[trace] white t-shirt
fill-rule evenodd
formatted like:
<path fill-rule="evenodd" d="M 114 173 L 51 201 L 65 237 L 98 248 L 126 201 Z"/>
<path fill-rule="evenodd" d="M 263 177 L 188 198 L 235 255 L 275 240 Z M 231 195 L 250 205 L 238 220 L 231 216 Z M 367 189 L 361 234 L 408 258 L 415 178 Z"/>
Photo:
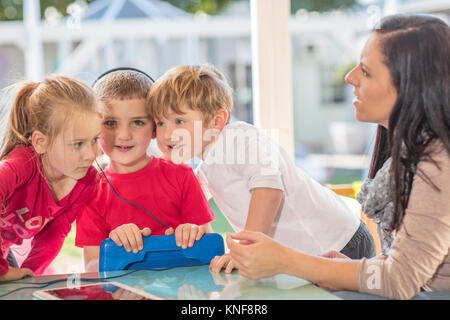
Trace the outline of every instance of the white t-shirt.
<path fill-rule="evenodd" d="M 331 190 L 315 181 L 299 168 L 297 168 L 288 153 L 277 143 L 266 135 L 262 130 L 244 122 L 238 122 L 227 125 L 222 131 L 215 142 L 207 146 L 203 158 L 196 170 L 197 176 L 201 184 L 207 187 L 206 196 L 212 197 L 234 230 L 238 232 L 244 229 L 247 218 L 252 190 L 259 187 L 272 188 L 283 190 L 284 199 L 282 209 L 273 222 L 268 233 L 270 237 L 285 245 L 309 254 L 316 254 L 323 253 L 329 250 L 342 250 L 352 237 L 358 228 L 360 223 L 359 219 L 345 201 Z"/>

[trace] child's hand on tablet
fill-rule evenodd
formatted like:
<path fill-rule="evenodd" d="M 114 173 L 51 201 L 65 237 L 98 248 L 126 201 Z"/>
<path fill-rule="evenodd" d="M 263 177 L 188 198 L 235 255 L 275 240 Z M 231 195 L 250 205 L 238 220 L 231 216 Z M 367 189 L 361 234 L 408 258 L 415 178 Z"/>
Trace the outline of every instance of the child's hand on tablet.
<path fill-rule="evenodd" d="M 175 230 L 175 231 L 171 228 L 167 229 L 165 234 L 170 235 L 175 233 L 176 244 L 184 249 L 188 247 L 192 247 L 196 240 L 200 240 L 203 235 L 207 232 L 207 228 L 203 225 L 198 226 L 198 225 L 187 223 L 185 224 L 180 224 Z"/>
<path fill-rule="evenodd" d="M 151 232 L 150 228 L 144 228 L 141 230 L 133 223 L 132 223 L 122 225 L 111 231 L 109 237 L 119 246 L 123 246 L 127 252 L 133 251 L 135 253 L 143 249 L 143 243 L 142 236 L 150 236 Z"/>

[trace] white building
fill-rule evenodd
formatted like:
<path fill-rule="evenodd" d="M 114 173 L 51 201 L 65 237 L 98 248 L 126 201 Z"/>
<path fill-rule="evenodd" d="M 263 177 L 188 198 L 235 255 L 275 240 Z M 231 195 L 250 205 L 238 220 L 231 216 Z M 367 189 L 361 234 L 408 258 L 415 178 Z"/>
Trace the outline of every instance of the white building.
<path fill-rule="evenodd" d="M 84 11 L 72 9 L 72 15 L 56 23 L 44 22 L 39 29 L 43 45 L 44 73 L 60 73 L 76 76 L 90 83 L 102 72 L 112 67 L 125 66 L 140 68 L 156 78 L 172 66 L 184 63 L 208 62 L 214 64 L 227 75 L 235 91 L 235 107 L 234 116 L 239 119 L 252 122 L 252 66 L 249 1 L 241 1 L 234 4 L 220 16 L 190 15 L 160 0 L 97 0 L 86 7 Z M 420 12 L 444 15 L 449 14 L 450 2 L 438 0 L 418 1 L 395 0 L 377 1 L 365 0 L 359 11 L 345 13 L 337 12 L 322 14 L 299 12 L 291 18 L 290 25 L 292 44 L 292 69 L 295 141 L 298 155 L 310 152 L 332 152 L 336 144 L 331 141 L 329 132 L 333 122 L 352 122 L 356 127 L 365 125 L 355 124 L 351 102 L 351 90 L 343 81 L 344 75 L 357 60 L 363 43 L 372 24 L 381 17 L 386 10 Z M 0 88 L 25 77 L 26 32 L 21 21 L 0 22 Z M 367 139 L 363 135 L 354 135 L 350 145 L 340 147 L 342 152 L 363 152 Z"/>

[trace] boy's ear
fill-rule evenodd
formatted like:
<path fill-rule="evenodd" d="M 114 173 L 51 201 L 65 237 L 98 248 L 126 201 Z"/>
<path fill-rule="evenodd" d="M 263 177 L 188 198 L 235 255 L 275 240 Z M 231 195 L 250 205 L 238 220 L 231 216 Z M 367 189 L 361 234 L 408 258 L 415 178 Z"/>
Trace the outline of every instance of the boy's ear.
<path fill-rule="evenodd" d="M 49 140 L 47 136 L 38 130 L 34 130 L 31 136 L 31 143 L 35 150 L 38 154 L 43 154 L 46 152 L 48 145 Z"/>
<path fill-rule="evenodd" d="M 220 130 L 218 131 L 222 131 L 226 124 L 228 119 L 228 112 L 223 108 L 219 108 L 221 109 L 217 110 L 215 115 L 213 119 L 211 124 L 214 128 Z"/>

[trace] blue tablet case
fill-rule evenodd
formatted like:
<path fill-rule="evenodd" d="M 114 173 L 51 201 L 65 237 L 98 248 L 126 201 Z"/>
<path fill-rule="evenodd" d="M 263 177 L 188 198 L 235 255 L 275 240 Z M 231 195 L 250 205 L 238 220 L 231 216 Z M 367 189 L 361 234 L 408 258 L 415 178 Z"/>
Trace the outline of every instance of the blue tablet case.
<path fill-rule="evenodd" d="M 153 269 L 159 269 L 170 268 L 180 266 L 188 266 L 204 264 L 208 264 L 215 256 L 224 254 L 224 244 L 222 236 L 216 233 L 209 233 L 203 235 L 201 239 L 194 242 L 194 246 L 183 249 L 175 244 L 175 235 L 163 236 L 153 236 L 143 237 L 143 242 L 144 248 L 137 253 L 128 252 L 122 247 L 117 246 L 110 238 L 106 239 L 100 244 L 99 265 L 99 272 L 107 271 L 126 270 Z"/>

